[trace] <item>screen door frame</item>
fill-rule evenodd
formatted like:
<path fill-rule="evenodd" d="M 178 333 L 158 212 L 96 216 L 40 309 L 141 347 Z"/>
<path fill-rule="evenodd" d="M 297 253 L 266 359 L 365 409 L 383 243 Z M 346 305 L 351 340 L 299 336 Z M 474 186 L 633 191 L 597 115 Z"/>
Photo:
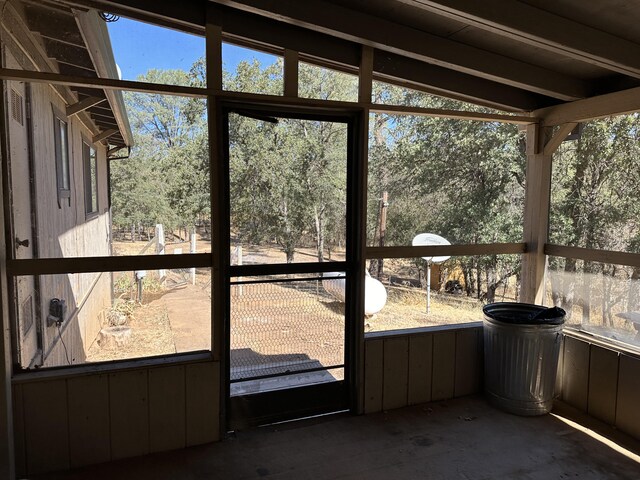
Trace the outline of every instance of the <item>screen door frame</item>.
<path fill-rule="evenodd" d="M 223 354 L 220 359 L 223 378 L 223 411 L 227 431 L 325 413 L 348 410 L 354 413 L 361 412 L 363 390 L 364 306 L 364 253 L 366 216 L 365 203 L 366 169 L 364 127 L 366 116 L 365 109 L 288 104 L 282 100 L 276 102 L 217 99 L 216 104 L 218 151 L 220 161 L 215 172 L 219 177 L 215 183 L 220 190 L 212 194 L 217 201 L 219 250 L 218 256 L 221 280 L 218 311 L 223 314 L 222 331 Z M 232 112 L 256 118 L 289 118 L 342 123 L 347 126 L 346 223 L 345 262 L 302 263 L 231 266 L 230 261 L 230 203 L 229 172 L 230 166 L 229 137 L 229 116 Z M 241 396 L 230 397 L 230 351 L 231 279 L 238 276 L 288 274 L 319 275 L 337 270 L 344 271 L 346 276 L 345 326 L 344 339 L 344 380 Z"/>

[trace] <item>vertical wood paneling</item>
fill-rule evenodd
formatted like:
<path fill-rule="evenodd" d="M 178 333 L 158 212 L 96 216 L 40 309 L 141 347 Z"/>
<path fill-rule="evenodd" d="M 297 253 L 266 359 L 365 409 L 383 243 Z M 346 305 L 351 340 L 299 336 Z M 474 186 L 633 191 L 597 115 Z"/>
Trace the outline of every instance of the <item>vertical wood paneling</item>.
<path fill-rule="evenodd" d="M 69 433 L 70 464 L 72 468 L 109 461 L 111 457 L 110 446 L 109 413 L 109 392 L 108 377 L 104 375 L 92 375 L 68 379 Z"/>
<path fill-rule="evenodd" d="M 408 384 L 408 404 L 412 405 L 431 401 L 432 368 L 433 340 L 433 335 L 417 335 L 409 337 L 409 361 Z"/>
<path fill-rule="evenodd" d="M 432 385 L 432 400 L 435 401 L 453 398 L 454 392 L 454 384 L 456 351 L 456 331 L 448 331 L 450 332 L 437 333 L 433 335 L 433 362 Z"/>
<path fill-rule="evenodd" d="M 378 412 L 382 410 L 383 387 L 383 339 L 365 340 L 365 359 L 364 412 L 369 413 Z"/>
<path fill-rule="evenodd" d="M 24 477 L 27 473 L 26 466 L 25 443 L 24 418 L 23 396 L 22 385 L 18 384 L 14 384 L 12 387 L 12 405 L 14 436 L 15 466 L 17 477 Z"/>
<path fill-rule="evenodd" d="M 619 371 L 617 397 L 616 422 L 616 426 L 621 430 L 640 440 L 640 359 L 621 354 L 619 360 Z"/>
<path fill-rule="evenodd" d="M 109 375 L 109 390 L 111 430 L 111 446 L 112 458 L 116 459 L 142 455 L 149 453 L 149 419 L 148 396 L 148 378 L 146 369 L 137 371 L 115 373 Z"/>
<path fill-rule="evenodd" d="M 383 410 L 403 407 L 407 405 L 407 397 L 409 340 L 406 335 L 401 337 L 391 338 L 384 340 L 383 368 Z"/>
<path fill-rule="evenodd" d="M 186 366 L 186 442 L 188 446 L 217 441 L 220 435 L 219 413 L 220 409 L 220 374 L 219 363 L 206 362 Z"/>
<path fill-rule="evenodd" d="M 618 353 L 595 345 L 591 345 L 589 369 L 588 406 L 588 413 L 594 417 L 613 425 L 615 421 L 618 369 Z"/>
<path fill-rule="evenodd" d="M 70 465 L 69 460 L 69 442 L 67 396 L 66 380 L 57 380 L 23 384 L 23 397 L 25 429 L 25 439 L 27 467 L 27 473 L 34 474 L 58 470 L 68 469 Z"/>
<path fill-rule="evenodd" d="M 482 365 L 483 357 L 479 335 L 482 331 L 478 329 L 467 329 L 456 332 L 456 347 L 454 396 L 457 397 L 468 395 L 479 392 L 482 384 Z"/>
<path fill-rule="evenodd" d="M 589 360 L 590 352 L 588 343 L 571 337 L 565 337 L 565 349 L 563 369 L 563 390 L 562 397 L 565 402 L 585 412 L 587 411 L 588 405 Z"/>
<path fill-rule="evenodd" d="M 150 434 L 150 452 L 156 452 L 186 447 L 186 414 L 185 391 L 185 366 L 174 366 L 172 367 L 155 368 L 149 370 L 149 412 Z"/>

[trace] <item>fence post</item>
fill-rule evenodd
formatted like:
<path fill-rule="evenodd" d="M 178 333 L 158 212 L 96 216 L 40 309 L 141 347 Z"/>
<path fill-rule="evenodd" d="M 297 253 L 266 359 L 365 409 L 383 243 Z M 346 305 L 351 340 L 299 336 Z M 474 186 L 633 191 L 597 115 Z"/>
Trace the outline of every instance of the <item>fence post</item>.
<path fill-rule="evenodd" d="M 191 234 L 190 239 L 190 253 L 196 253 L 196 236 L 195 229 L 194 229 Z M 192 285 L 196 285 L 196 267 L 191 267 L 190 270 Z"/>
<path fill-rule="evenodd" d="M 160 255 L 165 255 L 165 239 L 163 225 L 161 224 L 156 224 L 155 227 L 156 249 L 156 253 Z M 159 274 L 160 280 L 166 276 L 166 269 L 159 269 Z"/>
<path fill-rule="evenodd" d="M 237 245 L 236 248 L 236 259 L 237 265 L 241 266 L 243 264 L 242 255 L 243 257 L 242 245 Z M 240 285 L 237 285 L 237 292 L 238 296 L 242 296 L 243 292 L 243 288 L 242 284 L 238 284 Z M 242 280 L 241 276 L 240 278 L 239 276 L 238 281 Z"/>

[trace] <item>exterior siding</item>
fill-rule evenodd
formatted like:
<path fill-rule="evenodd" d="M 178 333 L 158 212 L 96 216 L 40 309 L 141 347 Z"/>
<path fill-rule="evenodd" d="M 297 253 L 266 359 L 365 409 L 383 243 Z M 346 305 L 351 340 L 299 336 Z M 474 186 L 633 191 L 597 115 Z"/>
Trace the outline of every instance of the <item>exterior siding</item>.
<path fill-rule="evenodd" d="M 92 132 L 75 116 L 68 119 L 68 145 L 71 198 L 58 200 L 56 173 L 53 112 L 63 113 L 67 106 L 49 85 L 34 83 L 30 85 L 31 93 L 32 156 L 34 160 L 34 197 L 37 214 L 37 239 L 38 257 L 43 258 L 77 257 L 82 256 L 105 256 L 110 254 L 110 219 L 108 196 L 106 146 L 101 144 L 93 145 L 96 151 L 98 170 L 98 213 L 88 218 L 85 214 L 83 156 L 83 140 L 92 138 Z M 42 321 L 44 367 L 84 362 L 87 350 L 96 338 L 100 328 L 105 309 L 111 304 L 111 274 L 107 272 L 70 275 L 44 275 L 39 277 L 39 307 Z M 67 306 L 66 319 L 59 332 L 56 327 L 47 327 L 46 322 L 50 302 L 52 298 L 64 299 Z"/>

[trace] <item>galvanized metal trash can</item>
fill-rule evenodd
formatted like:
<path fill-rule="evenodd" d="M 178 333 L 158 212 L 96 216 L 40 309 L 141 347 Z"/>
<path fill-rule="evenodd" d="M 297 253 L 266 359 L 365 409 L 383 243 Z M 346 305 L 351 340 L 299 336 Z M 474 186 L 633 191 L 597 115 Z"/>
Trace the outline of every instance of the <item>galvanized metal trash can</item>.
<path fill-rule="evenodd" d="M 501 302 L 487 305 L 483 308 L 484 318 L 484 350 L 485 394 L 491 404 L 510 413 L 527 416 L 542 415 L 548 413 L 552 408 L 562 329 L 565 317 L 565 310 L 523 303 Z"/>

